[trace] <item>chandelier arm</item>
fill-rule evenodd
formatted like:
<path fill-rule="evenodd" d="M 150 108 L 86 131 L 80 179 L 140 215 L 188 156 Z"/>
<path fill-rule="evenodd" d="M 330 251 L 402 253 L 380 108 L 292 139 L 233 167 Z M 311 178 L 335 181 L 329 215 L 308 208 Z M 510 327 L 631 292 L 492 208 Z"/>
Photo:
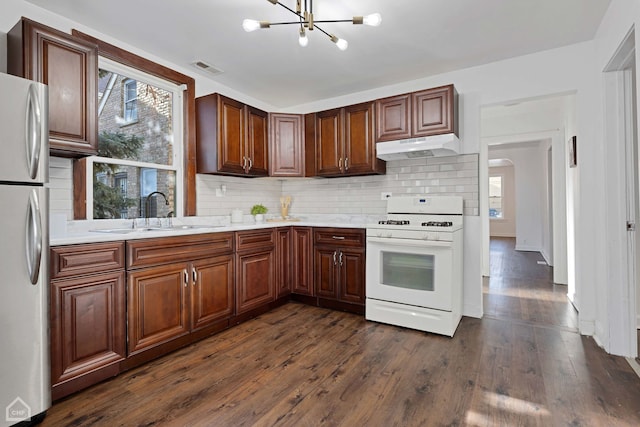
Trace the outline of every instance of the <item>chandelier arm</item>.
<path fill-rule="evenodd" d="M 302 17 L 302 15 L 298 13 L 294 10 L 287 6 L 279 2 L 277 4 L 284 8 L 293 14 L 299 17 Z"/>

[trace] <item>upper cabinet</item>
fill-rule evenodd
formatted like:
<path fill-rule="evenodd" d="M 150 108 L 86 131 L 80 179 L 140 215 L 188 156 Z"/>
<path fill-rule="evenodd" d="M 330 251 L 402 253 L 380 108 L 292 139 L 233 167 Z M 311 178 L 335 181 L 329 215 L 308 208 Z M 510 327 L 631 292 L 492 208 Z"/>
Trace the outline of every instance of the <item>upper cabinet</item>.
<path fill-rule="evenodd" d="M 315 175 L 329 177 L 374 174 L 384 174 L 386 170 L 385 162 L 376 158 L 374 135 L 374 102 L 369 102 L 315 113 L 314 133 L 307 132 L 307 138 L 312 137 L 314 141 L 315 157 L 309 160 L 314 161 Z"/>
<path fill-rule="evenodd" d="M 280 177 L 301 177 L 305 176 L 305 166 L 304 161 L 305 157 L 304 142 L 304 116 L 299 114 L 293 114 L 271 113 L 269 126 L 270 130 L 269 147 L 269 153 L 270 157 L 269 166 L 269 176 Z"/>
<path fill-rule="evenodd" d="M 268 176 L 268 113 L 218 94 L 211 94 L 196 99 L 197 127 L 197 172 L 247 176 Z"/>
<path fill-rule="evenodd" d="M 47 84 L 49 88 L 49 134 L 51 154 L 66 157 L 80 157 L 97 154 L 97 97 L 98 57 L 97 46 L 62 32 L 27 19 L 23 18 L 9 31 L 7 38 L 8 73 Z"/>
<path fill-rule="evenodd" d="M 451 133 L 458 134 L 458 95 L 453 85 L 448 85 L 421 91 L 377 100 L 376 105 L 377 116 L 376 137 L 377 142 L 428 136 Z"/>

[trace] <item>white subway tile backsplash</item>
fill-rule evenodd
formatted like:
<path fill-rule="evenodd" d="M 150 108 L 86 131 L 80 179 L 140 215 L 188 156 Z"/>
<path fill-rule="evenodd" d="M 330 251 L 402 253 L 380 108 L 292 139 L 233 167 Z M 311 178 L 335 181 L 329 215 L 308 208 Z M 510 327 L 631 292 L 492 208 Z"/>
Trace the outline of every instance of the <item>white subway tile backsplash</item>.
<path fill-rule="evenodd" d="M 478 153 L 456 156 L 407 159 L 387 162 L 387 173 L 383 175 L 337 178 L 245 178 L 197 174 L 196 179 L 197 203 L 197 214 L 205 216 L 230 215 L 231 209 L 240 208 L 246 216 L 254 204 L 261 203 L 268 207 L 270 215 L 278 215 L 280 210 L 280 196 L 292 196 L 290 215 L 337 214 L 385 215 L 386 201 L 380 199 L 380 192 L 390 192 L 395 196 L 422 194 L 445 195 L 458 195 L 464 197 L 464 215 L 479 215 L 479 195 Z M 50 161 L 50 196 L 51 212 L 65 214 L 69 219 L 73 218 L 72 160 L 52 157 Z M 226 185 L 226 193 L 221 197 L 216 196 L 216 190 L 220 190 L 222 185 Z"/>

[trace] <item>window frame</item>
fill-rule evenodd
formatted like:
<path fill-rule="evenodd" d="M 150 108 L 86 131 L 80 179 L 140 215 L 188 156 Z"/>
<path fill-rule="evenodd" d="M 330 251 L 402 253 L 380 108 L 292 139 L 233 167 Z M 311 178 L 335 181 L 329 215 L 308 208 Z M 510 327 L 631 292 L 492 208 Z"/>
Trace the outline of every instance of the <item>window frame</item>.
<path fill-rule="evenodd" d="M 90 156 L 86 158 L 85 180 L 87 189 L 86 196 L 86 219 L 93 220 L 93 175 L 94 163 L 103 163 L 135 167 L 143 169 L 151 169 L 173 171 L 176 177 L 175 188 L 175 202 L 174 211 L 177 217 L 182 217 L 184 212 L 183 197 L 184 185 L 183 136 L 181 132 L 175 130 L 183 129 L 183 106 L 184 98 L 183 93 L 186 88 L 161 78 L 151 75 L 146 72 L 106 58 L 98 57 L 99 69 L 105 69 L 124 76 L 131 81 L 143 82 L 173 93 L 172 112 L 173 146 L 173 157 L 170 165 L 165 165 L 126 159 L 117 159 L 98 156 Z"/>
<path fill-rule="evenodd" d="M 150 75 L 156 76 L 170 82 L 186 87 L 183 100 L 183 125 L 182 129 L 183 139 L 183 184 L 181 188 L 183 192 L 182 203 L 184 216 L 196 216 L 196 144 L 195 140 L 196 134 L 195 111 L 195 79 L 189 76 L 103 41 L 73 28 L 71 34 L 75 37 L 93 44 L 97 47 L 100 56 L 142 71 Z M 87 166 L 83 158 L 75 161 L 73 166 L 74 204 L 74 219 L 87 219 L 87 205 L 86 201 L 87 191 L 85 177 Z"/>

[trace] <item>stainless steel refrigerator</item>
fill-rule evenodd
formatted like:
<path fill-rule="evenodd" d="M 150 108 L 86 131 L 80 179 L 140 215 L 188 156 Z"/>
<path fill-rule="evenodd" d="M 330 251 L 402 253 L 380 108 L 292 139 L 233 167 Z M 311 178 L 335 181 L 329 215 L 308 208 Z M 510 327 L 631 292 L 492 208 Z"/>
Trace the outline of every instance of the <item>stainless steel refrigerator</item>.
<path fill-rule="evenodd" d="M 48 324 L 49 320 L 48 213 L 48 171 L 49 163 L 48 130 L 48 88 L 43 84 L 0 73 L 0 427 L 40 420 L 51 404 Z"/>

